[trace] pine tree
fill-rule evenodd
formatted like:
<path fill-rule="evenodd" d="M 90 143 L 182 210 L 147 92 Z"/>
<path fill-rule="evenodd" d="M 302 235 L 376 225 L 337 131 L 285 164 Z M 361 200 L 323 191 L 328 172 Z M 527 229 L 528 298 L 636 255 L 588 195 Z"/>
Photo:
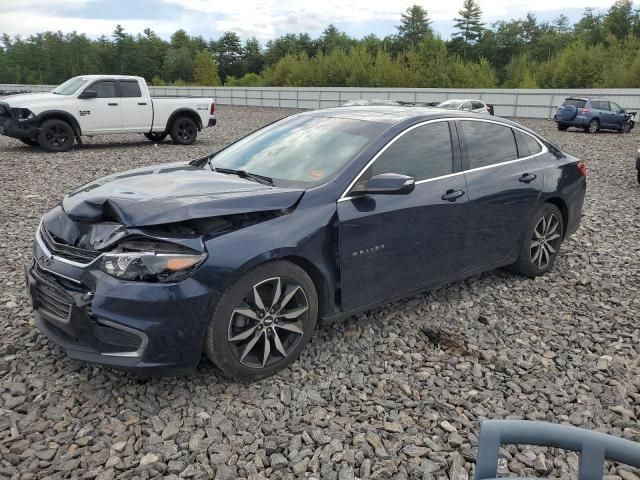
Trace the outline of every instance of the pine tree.
<path fill-rule="evenodd" d="M 406 13 L 401 15 L 401 25 L 396 26 L 399 34 L 399 38 L 404 48 L 410 47 L 414 47 L 427 38 L 431 38 L 433 33 L 427 11 L 422 7 L 418 5 L 414 5 L 406 9 Z"/>
<path fill-rule="evenodd" d="M 461 17 L 457 18 L 453 18 L 456 22 L 454 26 L 458 31 L 453 36 L 462 39 L 467 46 L 476 44 L 480 38 L 484 29 L 484 25 L 481 21 L 481 17 L 482 13 L 480 7 L 475 0 L 464 0 L 463 7 L 458 13 Z"/>

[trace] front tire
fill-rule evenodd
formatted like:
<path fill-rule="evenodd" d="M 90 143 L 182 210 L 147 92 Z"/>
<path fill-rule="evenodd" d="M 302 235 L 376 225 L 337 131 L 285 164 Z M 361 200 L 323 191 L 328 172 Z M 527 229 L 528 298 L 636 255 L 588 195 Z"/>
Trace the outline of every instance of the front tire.
<path fill-rule="evenodd" d="M 289 261 L 275 261 L 258 266 L 241 277 L 223 293 L 216 306 L 205 336 L 204 350 L 208 358 L 227 375 L 240 380 L 255 380 L 269 376 L 285 368 L 298 358 L 315 330 L 318 314 L 318 296 L 313 282 L 304 270 Z"/>
<path fill-rule="evenodd" d="M 596 119 L 592 119 L 588 124 L 585 130 L 587 133 L 594 134 L 598 132 L 600 128 L 600 122 Z"/>
<path fill-rule="evenodd" d="M 70 150 L 74 144 L 75 135 L 72 127 L 66 121 L 55 119 L 51 119 L 43 122 L 40 128 L 41 130 L 38 136 L 38 142 L 41 148 L 48 152 L 64 152 Z"/>
<path fill-rule="evenodd" d="M 159 143 L 161 142 L 167 137 L 168 133 L 164 132 L 165 133 L 161 133 L 147 132 L 149 133 L 144 133 L 144 136 L 149 140 L 155 143 Z"/>
<path fill-rule="evenodd" d="M 558 123 L 557 126 L 558 130 L 562 131 L 566 131 L 568 129 L 568 125 L 566 125 Z"/>
<path fill-rule="evenodd" d="M 197 125 L 190 117 L 184 116 L 180 116 L 173 121 L 170 130 L 170 135 L 173 142 L 177 144 L 186 145 L 193 144 L 196 139 L 198 131 Z"/>
<path fill-rule="evenodd" d="M 564 224 L 562 215 L 559 209 L 553 204 L 545 203 L 536 213 L 528 226 L 522 243 L 517 261 L 509 267 L 515 272 L 531 278 L 542 275 L 551 269 L 558 255 L 564 235 Z"/>

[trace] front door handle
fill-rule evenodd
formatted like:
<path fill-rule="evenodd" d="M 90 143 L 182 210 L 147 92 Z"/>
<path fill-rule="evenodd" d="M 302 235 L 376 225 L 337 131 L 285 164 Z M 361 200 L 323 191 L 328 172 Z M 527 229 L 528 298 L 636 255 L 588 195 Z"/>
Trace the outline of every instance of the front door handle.
<path fill-rule="evenodd" d="M 148 104 L 145 102 L 139 102 L 138 105 L 145 106 Z"/>
<path fill-rule="evenodd" d="M 108 106 L 118 106 L 118 103 L 108 103 Z"/>
<path fill-rule="evenodd" d="M 465 194 L 465 191 L 461 190 L 455 190 L 449 189 L 451 190 L 447 190 L 445 194 L 441 197 L 441 199 L 446 201 L 453 202 L 457 200 L 457 199 Z"/>
<path fill-rule="evenodd" d="M 529 183 L 536 179 L 538 175 L 525 173 L 519 179 L 519 181 L 525 183 Z"/>

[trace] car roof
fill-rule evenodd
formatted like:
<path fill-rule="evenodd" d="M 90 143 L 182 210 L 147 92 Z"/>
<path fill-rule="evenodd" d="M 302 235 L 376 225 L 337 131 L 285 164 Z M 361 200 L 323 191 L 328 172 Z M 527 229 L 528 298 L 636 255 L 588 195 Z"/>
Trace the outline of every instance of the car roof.
<path fill-rule="evenodd" d="M 142 78 L 138 76 L 116 75 L 108 75 L 80 75 L 79 77 L 85 80 L 105 79 L 110 80 L 138 80 Z"/>
<path fill-rule="evenodd" d="M 485 103 L 481 100 L 472 98 L 459 99 L 455 99 L 451 98 L 453 99 L 448 99 L 440 103 L 451 102 L 458 102 L 475 101 Z"/>
<path fill-rule="evenodd" d="M 479 114 L 468 112 L 461 112 L 434 107 L 376 106 L 348 106 L 346 107 L 336 107 L 304 112 L 298 115 L 324 116 L 328 117 L 343 118 L 390 124 L 396 124 L 410 119 L 425 120 L 442 118 L 461 117 L 483 118 L 489 120 L 495 119 L 511 125 L 516 125 L 509 121 L 494 117 L 489 117 L 485 114 Z"/>

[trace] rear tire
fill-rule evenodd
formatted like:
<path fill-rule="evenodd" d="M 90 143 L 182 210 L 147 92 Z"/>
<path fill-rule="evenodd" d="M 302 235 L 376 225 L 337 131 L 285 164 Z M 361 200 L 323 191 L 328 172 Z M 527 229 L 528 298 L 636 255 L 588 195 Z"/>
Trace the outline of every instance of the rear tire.
<path fill-rule="evenodd" d="M 19 141 L 27 145 L 32 147 L 36 147 L 39 146 L 39 142 L 38 141 L 34 139 L 20 138 Z"/>
<path fill-rule="evenodd" d="M 318 314 L 318 296 L 313 282 L 303 269 L 288 261 L 273 261 L 259 266 L 242 276 L 222 294 L 216 306 L 205 335 L 204 350 L 208 358 L 227 375 L 240 380 L 255 380 L 269 376 L 285 368 L 297 359 L 315 330 Z"/>
<path fill-rule="evenodd" d="M 188 145 L 193 144 L 196 139 L 198 131 L 197 125 L 190 117 L 184 116 L 178 116 L 173 122 L 170 129 L 170 135 L 174 143 L 184 145 Z"/>
<path fill-rule="evenodd" d="M 552 268 L 559 252 L 564 235 L 564 222 L 560 210 L 553 204 L 545 203 L 536 212 L 527 228 L 520 250 L 517 261 L 509 267 L 514 272 L 531 278 L 542 275 Z"/>
<path fill-rule="evenodd" d="M 38 142 L 41 148 L 48 152 L 64 152 L 69 150 L 72 148 L 75 138 L 75 134 L 72 127 L 65 121 L 57 119 L 45 120 L 40 127 L 41 130 L 38 136 Z"/>
<path fill-rule="evenodd" d="M 568 125 L 566 125 L 558 123 L 557 126 L 558 130 L 562 131 L 566 131 L 568 129 Z"/>
<path fill-rule="evenodd" d="M 155 143 L 159 143 L 161 142 L 167 137 L 168 133 L 164 132 L 165 133 L 158 133 L 151 132 L 147 133 L 144 133 L 144 136 L 149 140 Z"/>
<path fill-rule="evenodd" d="M 585 132 L 589 133 L 594 134 L 598 132 L 600 128 L 600 122 L 596 119 L 592 119 L 588 124 L 586 128 L 585 127 Z"/>

